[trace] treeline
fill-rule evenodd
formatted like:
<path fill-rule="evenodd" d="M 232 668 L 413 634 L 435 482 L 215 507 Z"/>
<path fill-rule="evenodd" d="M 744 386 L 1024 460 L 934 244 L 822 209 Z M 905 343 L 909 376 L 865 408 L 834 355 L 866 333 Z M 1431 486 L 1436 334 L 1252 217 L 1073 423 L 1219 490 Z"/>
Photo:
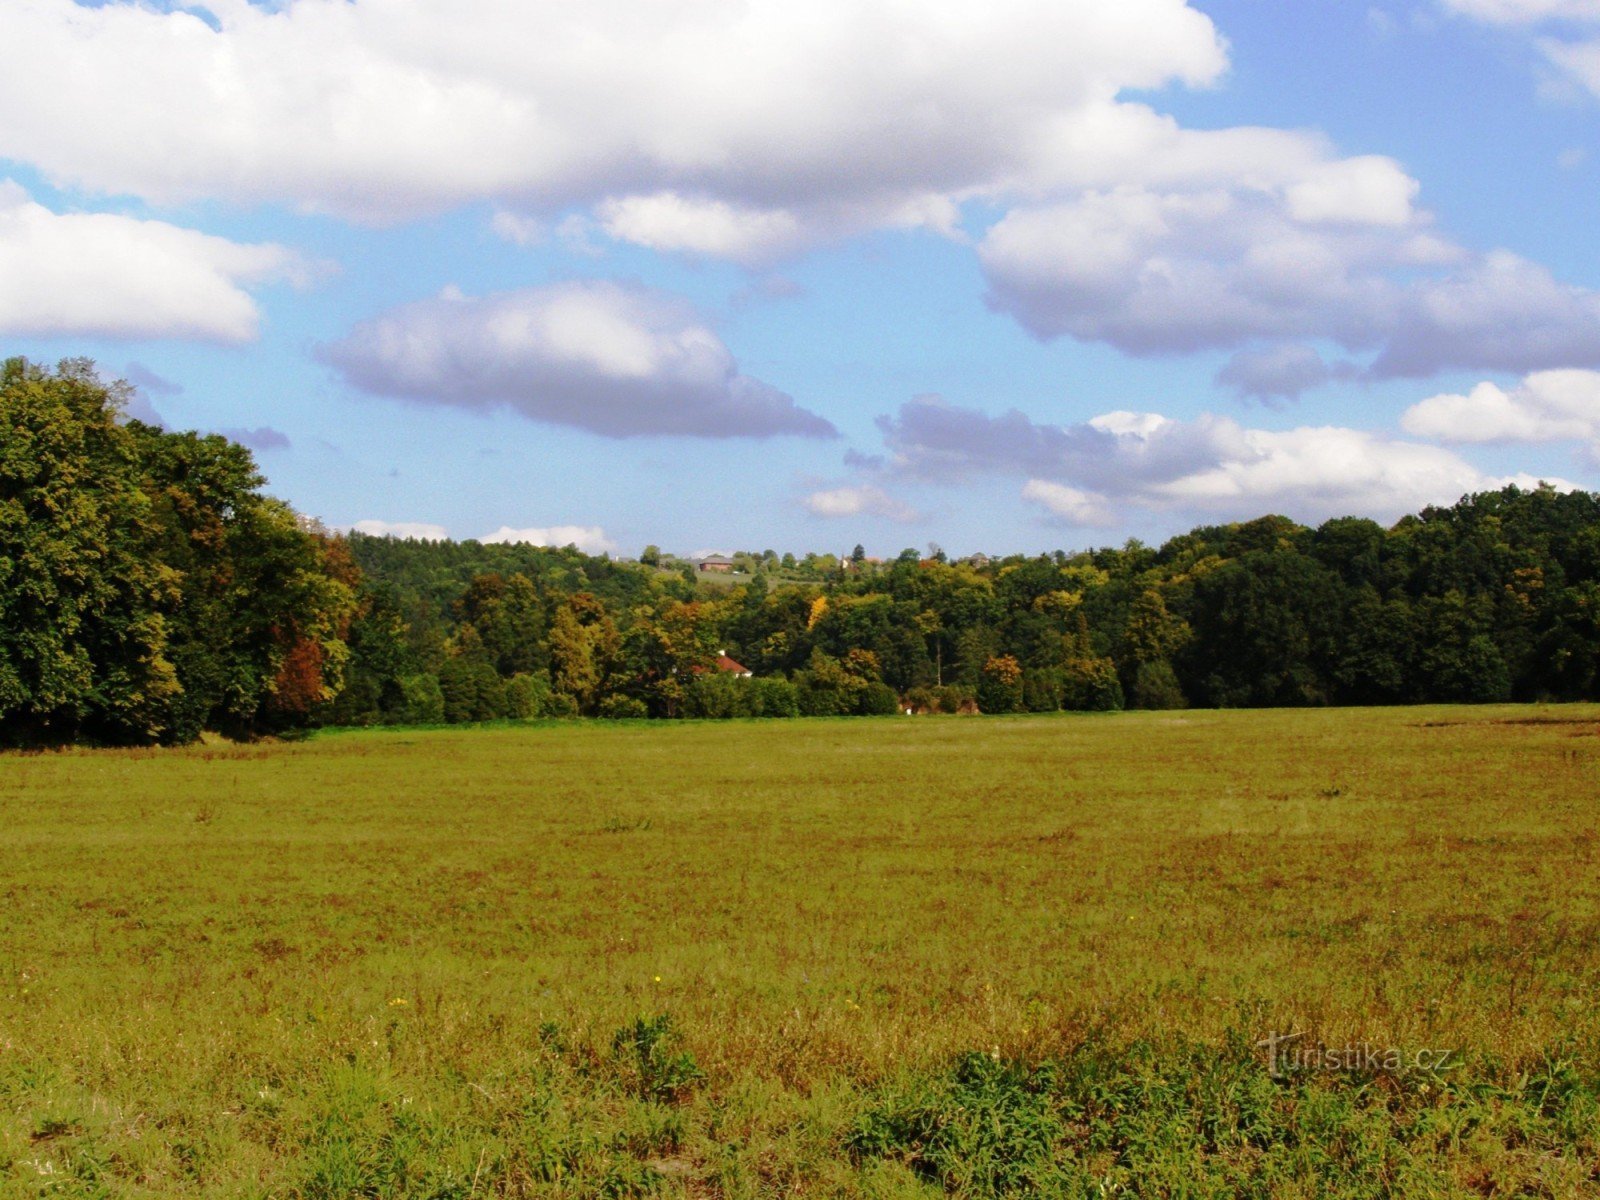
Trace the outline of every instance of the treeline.
<path fill-rule="evenodd" d="M 745 575 L 713 584 L 654 552 L 631 564 L 564 549 L 330 536 L 265 496 L 247 450 L 216 437 L 168 433 L 118 417 L 118 388 L 101 386 L 88 363 L 67 362 L 54 372 L 9 362 L 0 398 L 0 728 L 8 741 L 183 742 L 210 728 L 241 736 L 319 724 L 368 725 L 565 716 L 676 718 L 994 711 L 1600 699 L 1600 496 L 1543 489 L 1485 493 L 1384 526 L 1347 517 L 1310 529 L 1281 517 L 1196 529 L 1161 545 L 953 562 L 908 551 L 888 563 L 810 555 L 797 579 L 796 560 L 767 552 L 737 556 Z M 724 654 L 752 671 L 750 679 L 728 670 Z"/>
<path fill-rule="evenodd" d="M 848 562 L 815 586 L 781 581 L 760 569 L 731 587 L 564 551 L 350 538 L 351 556 L 365 573 L 363 609 L 352 626 L 353 672 L 329 719 L 346 723 L 558 714 L 671 717 L 981 710 L 985 712 L 1590 699 L 1600 699 L 1600 497 L 1510 487 L 1406 518 L 1389 529 L 1365 519 L 1340 518 L 1312 530 L 1281 517 L 1196 529 L 1154 549 L 1137 543 L 1083 553 L 953 563 L 908 551 L 889 563 Z M 744 680 L 716 669 L 722 650 L 755 673 Z"/>

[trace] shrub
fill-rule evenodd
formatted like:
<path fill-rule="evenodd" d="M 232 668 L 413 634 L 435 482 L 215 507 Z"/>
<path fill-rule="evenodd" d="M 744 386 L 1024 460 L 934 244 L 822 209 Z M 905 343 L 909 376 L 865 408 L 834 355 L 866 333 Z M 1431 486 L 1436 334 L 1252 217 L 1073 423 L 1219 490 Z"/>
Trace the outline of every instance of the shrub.
<path fill-rule="evenodd" d="M 743 686 L 747 681 L 728 673 L 717 672 L 702 675 L 695 679 L 687 690 L 684 706 L 685 714 L 690 717 L 709 719 L 725 719 L 750 715 L 749 699 Z"/>
<path fill-rule="evenodd" d="M 400 682 L 401 700 L 392 713 L 392 722 L 399 724 L 436 724 L 444 721 L 444 698 L 438 678 L 429 672 L 402 678 Z"/>
<path fill-rule="evenodd" d="M 797 717 L 800 713 L 798 690 L 793 683 L 780 677 L 754 678 L 748 682 L 752 715 L 770 718 L 784 718 Z"/>
<path fill-rule="evenodd" d="M 858 697 L 855 710 L 858 715 L 869 716 L 892 715 L 902 712 L 899 696 L 893 688 L 883 682 L 870 682 L 864 686 Z"/>
<path fill-rule="evenodd" d="M 648 709 L 644 701 L 625 695 L 612 695 L 605 698 L 599 706 L 598 715 L 602 718 L 615 720 L 648 718 Z"/>
<path fill-rule="evenodd" d="M 1029 671 L 1023 680 L 1022 694 L 1023 706 L 1028 712 L 1055 712 L 1061 709 L 1064 686 L 1060 671 L 1047 670 Z"/>
<path fill-rule="evenodd" d="M 1135 708 L 1158 710 L 1187 708 L 1187 701 L 1177 677 L 1170 664 L 1165 659 L 1139 663 L 1134 674 L 1132 689 L 1132 703 Z"/>
<path fill-rule="evenodd" d="M 1124 704 L 1122 687 L 1112 660 L 1108 658 L 1079 658 L 1068 662 L 1063 674 L 1063 708 L 1079 711 L 1119 711 Z"/>
<path fill-rule="evenodd" d="M 551 693 L 539 715 L 548 718 L 576 718 L 579 714 L 577 701 L 570 695 L 563 693 Z"/>
<path fill-rule="evenodd" d="M 980 709 L 986 713 L 1011 713 L 1021 709 L 1023 701 L 1023 673 L 1020 665 L 1014 656 L 1006 655 L 988 659 L 980 675 L 977 698 Z"/>
<path fill-rule="evenodd" d="M 440 673 L 438 682 L 444 698 L 444 720 L 451 723 L 492 720 L 506 716 L 505 683 L 489 663 L 457 656 L 447 661 Z"/>
<path fill-rule="evenodd" d="M 550 698 L 550 686 L 546 676 L 522 673 L 514 676 L 505 684 L 505 715 L 514 719 L 526 719 L 541 716 Z"/>

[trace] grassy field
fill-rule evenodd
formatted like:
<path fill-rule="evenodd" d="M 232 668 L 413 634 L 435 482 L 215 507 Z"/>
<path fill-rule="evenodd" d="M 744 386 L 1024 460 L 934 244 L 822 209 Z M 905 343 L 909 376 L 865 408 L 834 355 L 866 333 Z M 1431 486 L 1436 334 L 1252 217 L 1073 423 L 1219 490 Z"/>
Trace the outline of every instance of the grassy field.
<path fill-rule="evenodd" d="M 0 1197 L 976 1196 L 1597 1196 L 1600 1182 L 1600 709 L 1563 707 L 547 726 L 329 734 L 298 744 L 0 756 Z M 1302 1056 L 1275 1073 L 1260 1042 L 1277 1032 Z"/>

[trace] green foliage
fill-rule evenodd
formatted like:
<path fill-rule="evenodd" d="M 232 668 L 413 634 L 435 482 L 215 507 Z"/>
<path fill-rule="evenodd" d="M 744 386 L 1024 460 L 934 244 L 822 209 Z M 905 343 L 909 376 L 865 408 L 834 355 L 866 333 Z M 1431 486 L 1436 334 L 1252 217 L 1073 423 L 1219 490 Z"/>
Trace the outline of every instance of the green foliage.
<path fill-rule="evenodd" d="M 395 723 L 412 724 L 433 724 L 445 721 L 445 699 L 438 677 L 429 672 L 404 677 L 400 682 L 401 700 L 393 712 Z"/>
<path fill-rule="evenodd" d="M 601 703 L 598 716 L 612 720 L 643 719 L 649 716 L 648 706 L 641 700 L 627 695 L 610 695 Z"/>
<path fill-rule="evenodd" d="M 507 685 L 490 664 L 467 655 L 458 655 L 448 660 L 439 674 L 438 683 L 443 699 L 443 715 L 446 722 L 453 723 L 494 720 L 507 716 Z"/>
<path fill-rule="evenodd" d="M 1024 697 L 1023 674 L 1020 663 L 1010 654 L 991 658 L 985 663 L 979 676 L 977 691 L 977 703 L 984 713 L 1014 713 L 1022 710 Z"/>
<path fill-rule="evenodd" d="M 764 677 L 748 680 L 750 699 L 751 715 L 770 718 L 788 718 L 800 715 L 798 688 L 792 683 L 780 677 Z"/>
<path fill-rule="evenodd" d="M 726 719 L 753 715 L 745 681 L 731 674 L 722 672 L 709 672 L 694 679 L 686 691 L 684 713 L 687 717 L 707 719 Z"/>
<path fill-rule="evenodd" d="M 505 716 L 514 719 L 528 719 L 543 715 L 548 704 L 551 691 L 548 678 L 543 675 L 520 673 L 505 682 L 504 700 Z"/>
<path fill-rule="evenodd" d="M 1180 709 L 1186 707 L 1187 702 L 1180 683 L 1170 663 L 1163 658 L 1151 661 L 1141 661 L 1136 666 L 1130 695 L 1132 707 L 1140 709 Z"/>
<path fill-rule="evenodd" d="M 661 1014 L 651 1018 L 640 1017 L 617 1031 L 612 1040 L 612 1053 L 623 1067 L 631 1090 L 641 1098 L 676 1104 L 686 1099 L 694 1087 L 704 1080 L 705 1075 L 691 1054 L 678 1048 L 670 1016 Z"/>
<path fill-rule="evenodd" d="M 88 362 L 68 361 L 52 372 L 12 359 L 0 374 L 0 742 L 188 742 L 210 729 L 241 737 L 302 727 L 645 712 L 650 718 L 878 714 L 900 709 L 1004 713 L 1149 709 L 1600 698 L 1600 497 L 1545 488 L 1484 493 L 1383 526 L 1342 517 L 1310 530 L 1280 516 L 1193 530 L 1161 545 L 954 562 L 906 551 L 891 562 L 739 552 L 740 577 L 705 581 L 653 548 L 656 567 L 550 548 L 330 536 L 265 495 L 250 452 L 220 437 L 166 432 L 120 418 L 123 386 L 101 382 Z M 724 652 L 756 673 L 756 681 L 722 678 Z M 441 707 L 408 683 L 435 676 Z"/>
<path fill-rule="evenodd" d="M 262 481 L 247 450 L 220 437 L 167 433 L 120 417 L 126 389 L 101 382 L 88 362 L 70 359 L 52 371 L 11 359 L 0 372 L 0 739 L 14 741 L 91 739 L 122 743 L 187 742 L 207 728 L 243 735 L 306 724 L 336 700 L 346 680 L 357 574 L 338 543 L 258 491 Z M 384 701 L 382 682 L 365 680 L 367 703 L 348 710 L 359 721 Z"/>

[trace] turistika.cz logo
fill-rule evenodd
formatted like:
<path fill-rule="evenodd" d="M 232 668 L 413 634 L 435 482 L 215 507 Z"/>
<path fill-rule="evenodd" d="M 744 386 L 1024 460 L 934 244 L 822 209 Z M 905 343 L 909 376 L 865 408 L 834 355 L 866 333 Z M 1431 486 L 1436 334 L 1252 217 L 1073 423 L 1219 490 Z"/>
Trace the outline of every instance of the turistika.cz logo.
<path fill-rule="evenodd" d="M 1304 1032 L 1274 1033 L 1256 1043 L 1257 1048 L 1265 1051 L 1270 1073 L 1276 1078 L 1305 1073 L 1332 1073 L 1399 1074 L 1410 1072 L 1434 1073 L 1454 1068 L 1455 1051 L 1424 1048 L 1407 1053 L 1396 1047 L 1384 1047 L 1366 1043 L 1350 1043 L 1340 1046 L 1306 1042 Z"/>

